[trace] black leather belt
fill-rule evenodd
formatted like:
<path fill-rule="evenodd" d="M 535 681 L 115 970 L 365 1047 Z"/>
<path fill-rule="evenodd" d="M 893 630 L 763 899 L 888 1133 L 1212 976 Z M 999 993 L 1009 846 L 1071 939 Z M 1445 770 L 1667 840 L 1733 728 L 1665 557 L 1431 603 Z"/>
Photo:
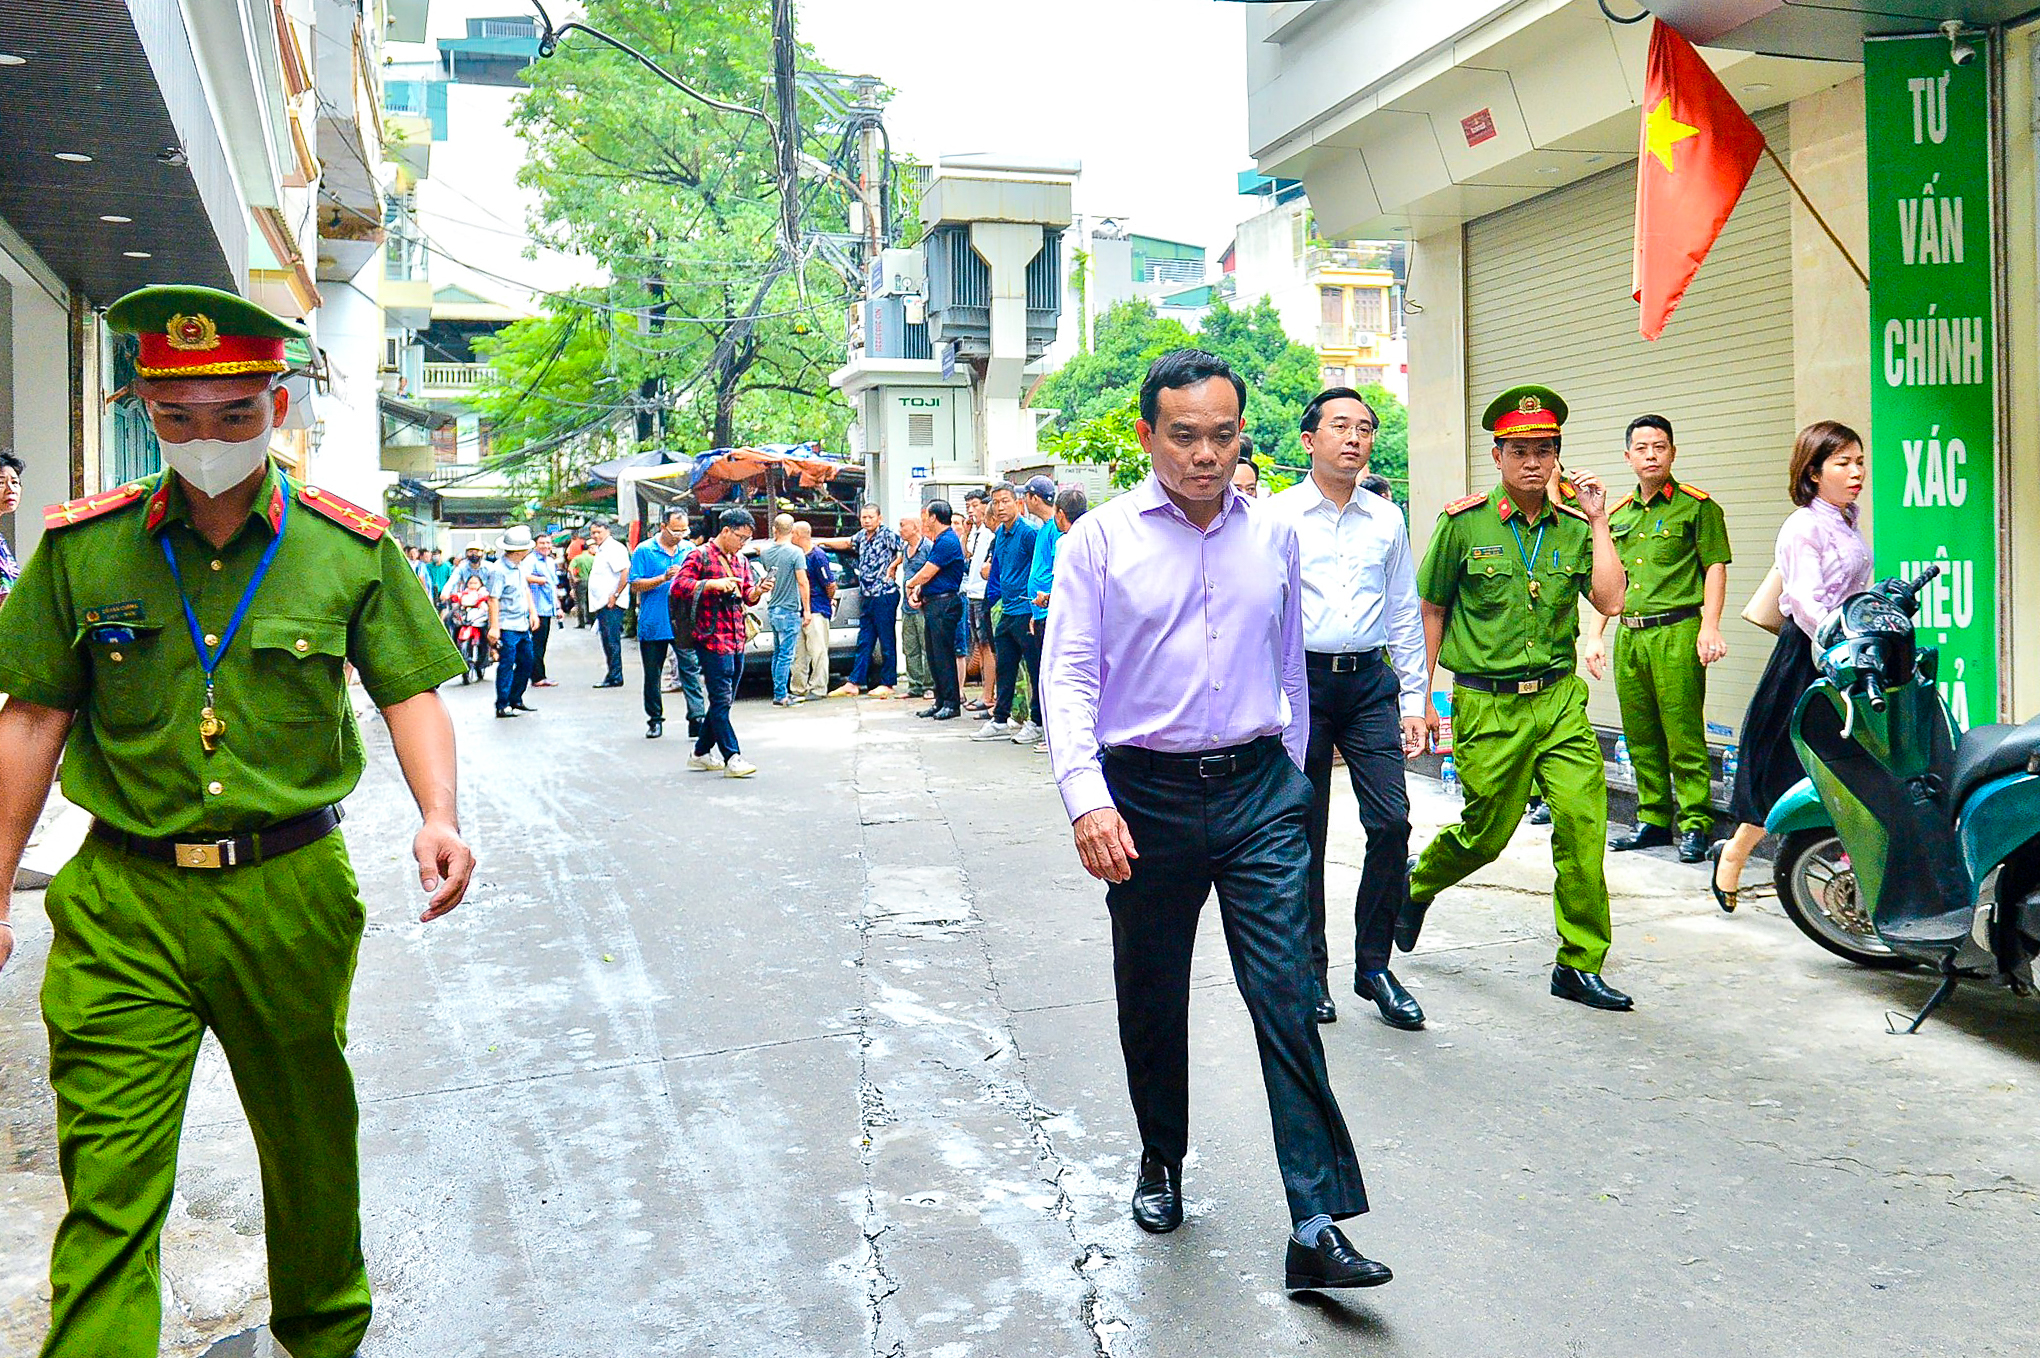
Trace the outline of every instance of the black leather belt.
<path fill-rule="evenodd" d="M 1688 606 L 1682 608 L 1646 615 L 1622 615 L 1619 620 L 1621 627 L 1636 630 L 1648 629 L 1671 625 L 1698 617 L 1702 614 L 1699 606 Z"/>
<path fill-rule="evenodd" d="M 1480 691 L 1501 694 L 1529 695 L 1550 687 L 1573 674 L 1572 667 L 1555 667 L 1540 674 L 1518 678 L 1500 678 L 1489 676 L 1456 673 L 1454 680 L 1456 685 Z"/>
<path fill-rule="evenodd" d="M 1131 745 L 1109 747 L 1104 751 L 1105 759 L 1131 767 L 1180 775 L 1192 774 L 1207 779 L 1223 778 L 1250 771 L 1260 766 L 1270 755 L 1281 750 L 1281 737 L 1269 735 L 1241 745 L 1207 752 L 1162 752 Z"/>
<path fill-rule="evenodd" d="M 197 830 L 175 838 L 154 838 L 132 834 L 95 819 L 90 834 L 124 853 L 189 869 L 220 869 L 252 865 L 285 855 L 320 840 L 340 824 L 344 816 L 340 807 L 333 804 L 257 831 L 222 835 Z"/>
<path fill-rule="evenodd" d="M 1328 670 L 1332 673 L 1358 672 L 1367 666 L 1382 664 L 1382 651 L 1378 648 L 1363 651 L 1339 653 L 1306 652 L 1305 659 L 1308 667 Z"/>

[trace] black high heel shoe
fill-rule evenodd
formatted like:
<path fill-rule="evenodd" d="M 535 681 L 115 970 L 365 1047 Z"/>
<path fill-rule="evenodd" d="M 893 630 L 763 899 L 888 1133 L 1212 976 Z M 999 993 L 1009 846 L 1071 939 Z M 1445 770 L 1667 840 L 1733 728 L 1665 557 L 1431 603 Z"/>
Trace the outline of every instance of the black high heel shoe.
<path fill-rule="evenodd" d="M 1727 845 L 1727 841 L 1716 841 L 1709 847 L 1705 859 L 1710 865 L 1709 887 L 1716 903 L 1724 913 L 1733 913 L 1738 906 L 1739 889 L 1734 891 L 1723 891 L 1718 885 L 1717 874 L 1723 852 Z"/>

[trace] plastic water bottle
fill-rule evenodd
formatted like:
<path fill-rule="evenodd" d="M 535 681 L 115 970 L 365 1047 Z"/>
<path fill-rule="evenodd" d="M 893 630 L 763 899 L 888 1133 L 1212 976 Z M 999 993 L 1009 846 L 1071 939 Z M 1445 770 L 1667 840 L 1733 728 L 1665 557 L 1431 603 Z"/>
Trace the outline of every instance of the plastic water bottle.
<path fill-rule="evenodd" d="M 1444 756 L 1440 763 L 1440 780 L 1446 795 L 1457 799 L 1461 794 L 1461 784 L 1454 759 L 1450 756 Z"/>
<path fill-rule="evenodd" d="M 1738 749 L 1734 744 L 1724 748 L 1721 758 L 1722 781 L 1725 793 L 1732 793 L 1736 781 L 1739 761 Z"/>
<path fill-rule="evenodd" d="M 1618 769 L 1626 775 L 1633 774 L 1633 769 L 1625 735 L 1619 735 L 1615 744 L 1615 762 Z"/>

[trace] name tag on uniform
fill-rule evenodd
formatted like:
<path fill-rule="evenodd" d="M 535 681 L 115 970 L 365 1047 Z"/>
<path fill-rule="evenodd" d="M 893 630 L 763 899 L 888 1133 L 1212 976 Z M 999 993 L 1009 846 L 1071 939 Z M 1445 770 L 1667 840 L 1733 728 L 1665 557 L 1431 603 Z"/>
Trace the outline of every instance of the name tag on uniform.
<path fill-rule="evenodd" d="M 132 643 L 135 637 L 134 629 L 124 626 L 111 626 L 103 625 L 92 628 L 89 634 L 91 640 L 96 644 L 115 645 Z"/>
<path fill-rule="evenodd" d="M 1504 556 L 1504 549 L 1502 545 L 1473 546 L 1469 552 L 1469 559 L 1476 561 L 1493 558 L 1500 558 Z"/>
<path fill-rule="evenodd" d="M 144 605 L 138 599 L 88 608 L 84 614 L 84 621 L 88 624 L 109 624 L 142 622 L 145 617 Z"/>

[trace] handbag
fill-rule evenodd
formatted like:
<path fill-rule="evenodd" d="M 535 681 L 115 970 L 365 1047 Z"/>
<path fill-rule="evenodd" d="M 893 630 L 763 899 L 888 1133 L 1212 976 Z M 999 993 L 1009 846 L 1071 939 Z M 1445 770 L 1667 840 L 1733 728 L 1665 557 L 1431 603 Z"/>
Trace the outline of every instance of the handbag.
<path fill-rule="evenodd" d="M 1787 620 L 1781 609 L 1783 578 L 1781 567 L 1774 564 L 1741 612 L 1742 618 L 1774 636 L 1780 633 Z"/>

